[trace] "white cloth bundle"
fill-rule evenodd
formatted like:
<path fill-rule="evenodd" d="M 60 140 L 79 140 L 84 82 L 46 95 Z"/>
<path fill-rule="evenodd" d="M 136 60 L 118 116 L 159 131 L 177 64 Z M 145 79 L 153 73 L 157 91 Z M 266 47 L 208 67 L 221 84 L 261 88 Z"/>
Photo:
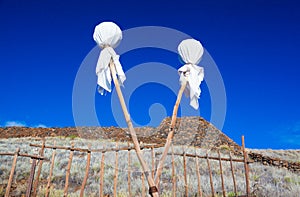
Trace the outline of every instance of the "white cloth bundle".
<path fill-rule="evenodd" d="M 187 86 L 185 90 L 185 94 L 190 97 L 190 104 L 194 109 L 198 109 L 199 106 L 198 101 L 201 91 L 200 87 L 199 87 L 204 78 L 204 71 L 203 67 L 200 67 L 195 64 L 198 64 L 203 56 L 204 50 L 200 42 L 196 40 L 192 39 L 186 39 L 181 42 L 178 47 L 178 52 L 182 59 L 186 64 L 179 69 L 178 70 L 178 71 L 180 75 L 180 81 L 181 85 L 186 79 L 187 81 Z"/>
<path fill-rule="evenodd" d="M 96 26 L 94 32 L 93 37 L 96 42 L 102 49 L 99 56 L 96 68 L 96 74 L 98 78 L 97 83 L 99 85 L 98 90 L 102 96 L 105 90 L 111 93 L 111 80 L 112 82 L 111 74 L 109 66 L 110 60 L 112 59 L 115 65 L 116 69 L 116 73 L 117 73 L 120 84 L 123 85 L 123 82 L 127 79 L 124 73 L 121 65 L 119 61 L 119 57 L 114 50 L 118 45 L 122 39 L 122 32 L 116 24 L 112 22 L 103 22 Z"/>

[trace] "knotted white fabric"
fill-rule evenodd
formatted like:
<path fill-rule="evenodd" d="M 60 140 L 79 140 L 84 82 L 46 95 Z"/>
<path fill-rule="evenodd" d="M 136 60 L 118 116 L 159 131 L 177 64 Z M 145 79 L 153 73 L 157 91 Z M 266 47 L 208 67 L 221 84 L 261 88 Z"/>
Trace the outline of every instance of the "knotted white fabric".
<path fill-rule="evenodd" d="M 121 86 L 126 79 L 126 78 L 121 65 L 119 61 L 119 57 L 114 50 L 118 45 L 122 39 L 122 32 L 116 24 L 112 22 L 103 22 L 96 26 L 94 32 L 93 37 L 95 41 L 102 49 L 99 56 L 96 68 L 96 74 L 98 78 L 97 83 L 99 85 L 98 88 L 99 93 L 102 95 L 104 94 L 104 90 L 111 92 L 111 83 L 112 79 L 110 70 L 109 65 L 111 58 L 115 64 L 117 76 Z"/>
<path fill-rule="evenodd" d="M 180 68 L 179 67 L 178 71 L 180 75 L 180 80 L 179 80 L 181 84 L 187 80 L 187 85 L 184 91 L 186 95 L 190 97 L 190 104 L 194 109 L 198 109 L 199 105 L 198 100 L 200 97 L 201 90 L 200 87 L 199 87 L 204 78 L 204 71 L 203 67 L 200 67 L 195 64 L 198 64 L 203 56 L 204 50 L 200 42 L 196 40 L 192 39 L 186 39 L 181 42 L 178 47 L 178 51 L 181 58 L 186 64 Z"/>

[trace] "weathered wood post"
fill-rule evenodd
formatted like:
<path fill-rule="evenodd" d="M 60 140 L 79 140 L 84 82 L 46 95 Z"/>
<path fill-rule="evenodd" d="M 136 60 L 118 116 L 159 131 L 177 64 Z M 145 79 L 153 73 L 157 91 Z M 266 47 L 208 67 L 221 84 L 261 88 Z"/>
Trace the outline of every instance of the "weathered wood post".
<path fill-rule="evenodd" d="M 235 177 L 234 170 L 234 166 L 233 165 L 231 152 L 229 152 L 230 160 L 231 171 L 233 180 L 233 183 L 235 196 L 237 196 L 237 187 Z"/>
<path fill-rule="evenodd" d="M 128 197 L 131 197 L 131 159 L 130 146 L 128 149 Z"/>
<path fill-rule="evenodd" d="M 32 164 L 30 174 L 28 181 L 28 184 L 26 192 L 26 197 L 30 197 L 31 195 L 32 186 L 34 178 L 36 166 L 36 161 L 37 159 L 35 158 L 33 159 L 32 160 Z"/>
<path fill-rule="evenodd" d="M 6 190 L 5 197 L 9 197 L 10 190 L 13 179 L 15 169 L 17 161 L 18 155 L 20 151 L 20 148 L 17 148 L 15 154 L 14 152 L 14 156 L 12 166 L 10 173 L 10 174 L 7 187 L 6 186 Z"/>
<path fill-rule="evenodd" d="M 222 189 L 223 197 L 226 197 L 226 193 L 224 183 L 223 173 L 222 164 L 221 158 L 220 151 L 218 151 L 219 164 L 220 170 L 221 181 Z"/>
<path fill-rule="evenodd" d="M 53 171 L 55 158 L 56 152 L 56 148 L 54 148 L 53 149 L 51 161 L 50 171 L 49 173 L 48 182 L 46 188 L 45 197 L 48 197 L 49 195 L 50 190 L 51 182 Z M 55 141 L 54 143 L 54 147 L 55 147 L 56 143 Z"/>
<path fill-rule="evenodd" d="M 200 197 L 202 197 L 201 184 L 201 178 L 200 174 L 199 163 L 198 159 L 197 150 L 195 146 L 195 152 L 196 158 L 195 156 L 196 165 L 197 177 L 198 185 L 197 189 L 198 187 L 198 193 Z"/>
<path fill-rule="evenodd" d="M 211 169 L 210 164 L 208 153 L 207 151 L 206 155 L 206 159 L 209 173 L 210 181 L 212 196 L 212 197 L 216 196 L 215 195 L 214 187 L 212 177 L 212 173 Z"/>
<path fill-rule="evenodd" d="M 184 150 L 183 157 L 183 161 L 184 175 L 185 189 L 185 197 L 188 197 L 188 188 L 187 173 L 186 158 L 186 153 Z"/>
<path fill-rule="evenodd" d="M 72 147 L 70 151 L 69 159 L 66 172 L 66 177 L 64 191 L 64 197 L 67 197 L 68 193 L 69 179 L 71 168 L 72 162 L 74 151 L 74 142 L 72 142 L 71 147 Z"/>
<path fill-rule="evenodd" d="M 84 179 L 81 186 L 80 197 L 83 197 L 84 195 L 84 191 L 87 181 L 89 172 L 91 157 L 91 146 L 89 143 L 88 148 L 87 160 L 85 174 Z"/>
<path fill-rule="evenodd" d="M 36 197 L 37 193 L 38 186 L 39 182 L 39 178 L 41 173 L 43 162 L 43 160 L 39 160 L 39 164 L 37 173 L 34 184 L 33 189 L 32 196 L 35 197 Z M 43 138 L 42 146 L 39 152 L 39 154 L 42 158 L 44 156 L 45 142 L 45 138 Z"/>
<path fill-rule="evenodd" d="M 100 186 L 99 197 L 103 197 L 104 196 L 103 192 L 104 188 L 104 171 L 105 167 L 104 169 L 105 165 L 105 153 L 106 151 L 104 147 L 102 153 L 101 157 L 100 172 Z"/>
<path fill-rule="evenodd" d="M 152 173 L 151 173 L 153 180 L 155 177 L 155 153 L 154 146 L 151 147 L 151 152 L 152 166 Z"/>
<path fill-rule="evenodd" d="M 244 165 L 245 171 L 246 187 L 246 195 L 249 196 L 250 194 L 250 190 L 249 175 L 248 157 L 247 153 L 245 149 L 245 145 L 244 136 L 242 136 L 242 149 L 244 157 Z"/>
<path fill-rule="evenodd" d="M 118 147 L 118 143 L 116 143 L 115 159 L 115 170 L 114 179 L 114 183 L 113 188 L 114 188 L 113 192 L 113 196 L 116 197 L 117 197 L 117 189 L 118 173 L 118 149 L 117 151 Z"/>
<path fill-rule="evenodd" d="M 176 181 L 175 166 L 174 152 L 174 148 L 172 143 L 171 147 L 172 155 L 172 193 L 173 195 L 171 196 L 176 197 Z"/>

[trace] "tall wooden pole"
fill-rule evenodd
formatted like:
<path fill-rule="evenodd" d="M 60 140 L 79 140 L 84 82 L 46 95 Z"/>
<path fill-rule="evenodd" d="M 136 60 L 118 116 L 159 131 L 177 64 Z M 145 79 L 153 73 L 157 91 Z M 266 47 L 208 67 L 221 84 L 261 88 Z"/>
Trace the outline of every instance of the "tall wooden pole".
<path fill-rule="evenodd" d="M 116 75 L 116 68 L 111 58 L 111 60 L 109 65 L 111 72 L 111 73 L 113 80 L 117 93 L 123 112 L 124 116 L 132 138 L 137 156 L 142 167 L 148 182 L 150 195 L 154 197 L 158 197 L 159 196 L 156 185 L 153 180 L 151 176 L 151 172 L 149 168 L 143 158 L 140 147 L 135 130 L 134 131 L 133 125 L 131 121 L 130 116 L 128 112 L 122 92 Z"/>
<path fill-rule="evenodd" d="M 155 178 L 155 184 L 158 185 L 160 180 L 160 176 L 161 176 L 164 163 L 170 147 L 174 134 L 176 122 L 178 109 L 184 90 L 186 87 L 187 83 L 186 79 L 182 84 L 177 96 L 177 99 L 173 109 L 173 111 L 170 128 L 169 127 L 169 131 L 163 153 L 159 161 L 157 172 Z"/>

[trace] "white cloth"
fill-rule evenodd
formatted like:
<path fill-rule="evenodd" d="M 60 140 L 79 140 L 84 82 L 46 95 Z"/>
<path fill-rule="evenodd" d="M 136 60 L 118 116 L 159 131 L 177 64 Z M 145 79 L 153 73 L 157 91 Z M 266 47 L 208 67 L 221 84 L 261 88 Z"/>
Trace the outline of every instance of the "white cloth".
<path fill-rule="evenodd" d="M 179 80 L 181 84 L 186 80 L 187 80 L 187 85 L 184 91 L 186 95 L 190 97 L 190 104 L 194 109 L 198 109 L 199 107 L 198 100 L 200 97 L 201 90 L 200 87 L 199 87 L 204 78 L 204 71 L 203 67 L 200 67 L 195 64 L 198 64 L 203 56 L 204 50 L 200 42 L 196 40 L 192 39 L 186 39 L 181 42 L 178 47 L 178 52 L 182 59 L 186 64 L 180 68 L 179 67 L 178 71 L 180 75 L 180 80 Z"/>
<path fill-rule="evenodd" d="M 112 80 L 109 65 L 111 58 L 115 64 L 117 76 L 121 86 L 126 79 L 126 78 L 121 65 L 119 61 L 119 55 L 117 55 L 113 48 L 117 47 L 122 39 L 122 32 L 116 24 L 112 22 L 103 22 L 96 26 L 94 32 L 93 37 L 96 42 L 102 49 L 99 56 L 96 68 L 96 74 L 98 78 L 97 83 L 99 85 L 98 90 L 101 95 L 103 95 L 105 90 L 111 93 L 111 82 Z"/>

